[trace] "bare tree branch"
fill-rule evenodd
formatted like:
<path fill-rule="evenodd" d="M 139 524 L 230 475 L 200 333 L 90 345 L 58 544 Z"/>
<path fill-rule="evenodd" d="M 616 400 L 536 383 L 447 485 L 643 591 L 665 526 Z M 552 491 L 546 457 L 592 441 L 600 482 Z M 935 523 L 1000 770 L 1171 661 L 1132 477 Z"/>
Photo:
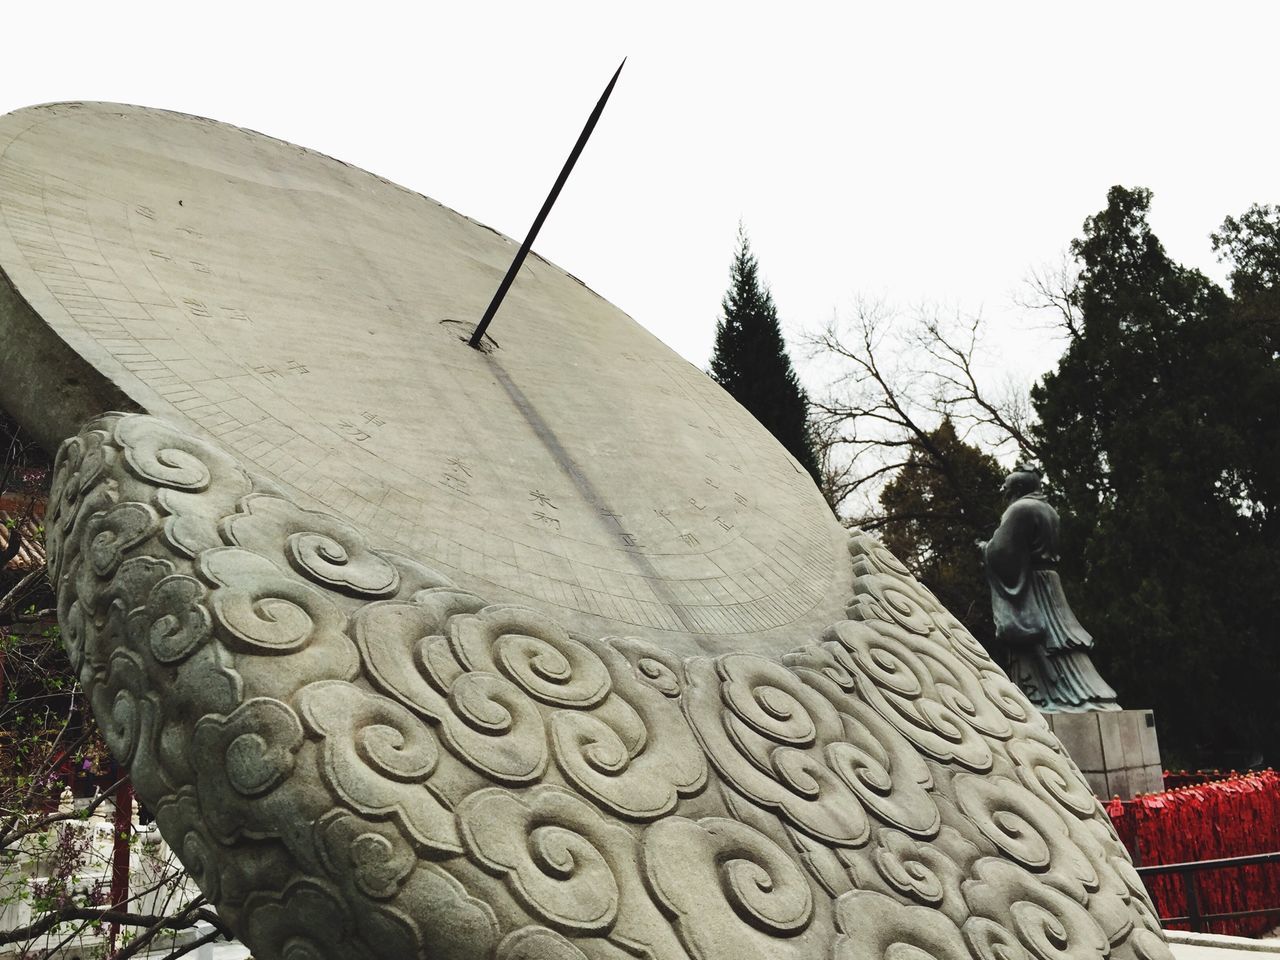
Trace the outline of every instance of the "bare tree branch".
<path fill-rule="evenodd" d="M 859 299 L 847 319 L 834 318 L 806 339 L 807 351 L 831 371 L 828 390 L 811 401 L 815 445 L 822 467 L 824 492 L 841 513 L 864 526 L 889 522 L 880 516 L 877 497 L 885 482 L 907 462 L 906 453 L 916 454 L 939 470 L 962 500 L 968 495 L 948 456 L 937 445 L 932 434 L 944 418 L 950 418 L 967 440 L 995 452 L 1037 454 L 1030 426 L 1033 421 L 1027 393 L 1008 376 L 997 387 L 990 384 L 979 361 L 983 329 L 980 315 L 947 319 L 937 310 L 919 309 L 909 317 L 895 316 L 881 303 Z"/>
<path fill-rule="evenodd" d="M 207 934 L 187 944 L 178 947 L 165 956 L 162 960 L 175 960 L 205 945 L 224 939 L 231 939 L 222 931 L 216 928 Z"/>
<path fill-rule="evenodd" d="M 205 901 L 201 896 L 186 909 L 172 916 L 139 914 L 102 907 L 67 906 L 53 910 L 33 923 L 0 932 L 0 945 L 34 940 L 64 923 L 80 921 L 91 923 L 115 923 L 123 926 L 149 927 L 147 942 L 159 931 L 185 929 L 203 921 L 212 925 L 222 935 L 230 939 L 232 934 L 218 915 L 204 906 Z M 137 938 L 113 959 L 120 960 L 138 951 L 130 949 L 146 934 Z"/>
<path fill-rule="evenodd" d="M 1079 267 L 1068 251 L 1064 250 L 1058 261 L 1031 270 L 1025 281 L 1025 294 L 1014 297 L 1016 305 L 1028 310 L 1047 311 L 1055 315 L 1052 326 L 1060 330 L 1071 340 L 1079 339 L 1082 321 L 1076 293 L 1079 285 Z"/>
<path fill-rule="evenodd" d="M 207 900 L 202 896 L 198 896 L 185 907 L 172 916 L 155 918 L 156 922 L 146 924 L 147 930 L 134 939 L 114 956 L 111 960 L 127 960 L 148 946 L 163 931 L 189 928 L 202 921 L 211 924 L 214 928 L 213 934 L 228 939 L 234 935 L 217 914 L 206 908 Z"/>
<path fill-rule="evenodd" d="M 6 832 L 0 835 L 0 849 L 6 849 L 25 836 L 47 830 L 57 824 L 68 821 L 79 821 L 87 819 L 104 803 L 111 798 L 127 778 L 121 777 L 105 790 L 99 791 L 86 806 L 78 810 L 45 814 L 27 820 L 19 813 L 11 823 Z"/>

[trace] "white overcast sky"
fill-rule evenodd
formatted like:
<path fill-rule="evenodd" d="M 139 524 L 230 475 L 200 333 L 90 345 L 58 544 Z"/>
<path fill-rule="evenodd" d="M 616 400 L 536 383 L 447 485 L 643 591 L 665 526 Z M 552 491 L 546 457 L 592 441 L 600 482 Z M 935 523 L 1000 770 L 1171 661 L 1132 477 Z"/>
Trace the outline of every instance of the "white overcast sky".
<path fill-rule="evenodd" d="M 239 124 L 332 154 L 417 190 L 517 238 L 522 237 L 603 85 L 623 55 L 630 57 L 611 103 L 536 246 L 701 367 L 707 362 L 739 219 L 744 220 L 789 335 L 816 326 L 863 294 L 905 307 L 926 302 L 985 313 L 1001 362 L 1030 376 L 1053 366 L 1060 345 L 1011 302 L 1029 268 L 1057 258 L 1114 182 L 1154 189 L 1153 225 L 1174 257 L 1222 278 L 1206 238 L 1226 214 L 1280 199 L 1277 60 L 1280 6 L 1273 3 L 631 3 L 258 3 L 8 3 L 1 16 L 0 112 L 40 102 L 76 99 L 112 100 L 169 108 Z"/>

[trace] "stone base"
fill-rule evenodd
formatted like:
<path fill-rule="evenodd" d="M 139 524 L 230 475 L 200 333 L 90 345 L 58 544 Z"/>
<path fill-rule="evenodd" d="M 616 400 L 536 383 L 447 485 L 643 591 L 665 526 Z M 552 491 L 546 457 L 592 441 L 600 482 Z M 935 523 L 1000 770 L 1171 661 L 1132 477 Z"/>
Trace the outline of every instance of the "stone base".
<path fill-rule="evenodd" d="M 1163 776 L 1153 712 L 1149 710 L 1123 710 L 1102 712 L 1070 713 L 1043 713 L 1054 733 L 1080 768 L 1094 793 L 1104 801 L 1117 797 L 1127 801 L 1140 794 L 1163 791 Z"/>

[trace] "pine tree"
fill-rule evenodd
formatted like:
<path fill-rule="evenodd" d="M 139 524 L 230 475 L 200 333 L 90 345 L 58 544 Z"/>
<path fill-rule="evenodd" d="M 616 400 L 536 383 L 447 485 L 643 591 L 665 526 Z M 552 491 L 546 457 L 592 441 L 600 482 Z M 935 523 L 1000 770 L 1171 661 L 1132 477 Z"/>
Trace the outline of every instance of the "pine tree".
<path fill-rule="evenodd" d="M 820 473 L 810 434 L 808 416 L 808 398 L 792 366 L 782 335 L 774 303 L 768 290 L 760 281 L 757 264 L 744 229 L 739 226 L 738 247 L 732 266 L 730 286 L 722 302 L 723 318 L 718 322 L 710 369 L 711 376 L 767 428 L 792 456 L 818 481 Z"/>
<path fill-rule="evenodd" d="M 1280 394 L 1280 372 L 1269 331 L 1276 329 L 1267 263 L 1279 257 L 1265 217 L 1226 223 L 1220 242 L 1233 262 L 1234 300 L 1202 274 L 1172 261 L 1148 224 L 1149 190 L 1114 187 L 1105 209 L 1085 222 L 1084 235 L 1071 246 L 1082 272 L 1073 298 L 1081 319 L 1058 366 L 1033 391 L 1040 452 L 1062 516 L 1063 575 L 1072 606 L 1098 641 L 1098 667 L 1120 693 L 1125 706 L 1155 708 L 1166 753 L 1203 764 L 1251 763 L 1260 753 L 1271 761 L 1280 736 L 1280 713 L 1273 682 L 1280 660 L 1273 638 L 1280 615 L 1280 557 L 1275 450 L 1280 442 L 1273 411 Z"/>

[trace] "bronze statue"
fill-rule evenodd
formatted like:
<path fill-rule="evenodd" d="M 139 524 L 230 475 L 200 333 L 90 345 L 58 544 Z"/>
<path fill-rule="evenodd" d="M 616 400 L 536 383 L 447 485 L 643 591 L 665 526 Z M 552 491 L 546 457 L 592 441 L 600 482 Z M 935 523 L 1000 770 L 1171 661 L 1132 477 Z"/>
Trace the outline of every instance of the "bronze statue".
<path fill-rule="evenodd" d="M 980 544 L 991 593 L 996 639 L 1007 647 L 1010 657 L 1009 674 L 1035 706 L 1044 712 L 1065 711 L 1118 710 L 1115 691 L 1100 677 L 1089 656 L 1094 640 L 1081 625 L 1066 600 L 1056 568 L 1058 560 L 1059 516 L 1042 494 L 1040 474 L 1032 467 L 1020 464 L 1008 476 L 1001 490 L 1009 503 L 991 540 Z"/>

